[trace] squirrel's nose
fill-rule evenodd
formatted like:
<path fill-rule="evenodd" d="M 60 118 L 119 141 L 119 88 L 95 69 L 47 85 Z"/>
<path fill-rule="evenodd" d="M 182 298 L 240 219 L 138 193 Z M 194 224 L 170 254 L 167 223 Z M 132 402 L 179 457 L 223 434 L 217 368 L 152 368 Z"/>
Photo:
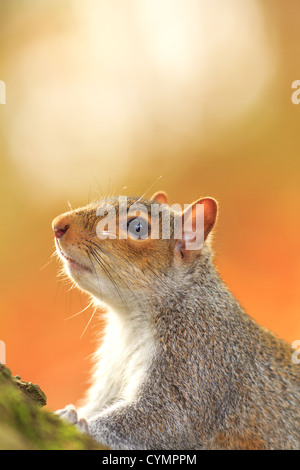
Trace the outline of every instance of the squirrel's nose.
<path fill-rule="evenodd" d="M 55 218 L 52 223 L 52 227 L 54 231 L 55 237 L 59 239 L 63 237 L 69 228 L 70 227 L 68 217 L 66 216 L 59 216 Z"/>

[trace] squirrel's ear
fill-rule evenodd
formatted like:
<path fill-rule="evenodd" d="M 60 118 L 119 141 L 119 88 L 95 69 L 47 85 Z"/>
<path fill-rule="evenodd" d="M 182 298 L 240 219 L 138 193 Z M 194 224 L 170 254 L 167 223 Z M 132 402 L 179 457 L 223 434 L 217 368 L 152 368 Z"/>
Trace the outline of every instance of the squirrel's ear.
<path fill-rule="evenodd" d="M 182 214 L 182 239 L 177 242 L 177 250 L 181 255 L 184 259 L 190 251 L 194 252 L 202 248 L 203 243 L 207 238 L 215 223 L 217 215 L 217 202 L 212 198 L 202 198 L 191 204 Z M 203 210 L 202 215 L 199 213 L 200 205 L 203 206 Z M 200 221 L 201 234 L 197 225 Z M 200 219 L 198 220 L 199 215 Z"/>
<path fill-rule="evenodd" d="M 166 193 L 162 191 L 161 191 L 154 193 L 150 200 L 152 200 L 157 203 L 162 204 L 168 204 L 168 198 Z"/>
<path fill-rule="evenodd" d="M 187 221 L 186 226 L 190 227 L 194 230 L 196 230 L 196 226 L 197 206 L 201 204 L 204 206 L 203 224 L 204 234 L 204 242 L 212 229 L 215 223 L 217 215 L 217 203 L 215 199 L 211 198 L 203 198 L 198 200 L 193 203 L 184 211 L 183 215 L 184 221 Z M 184 231 L 185 224 L 183 224 L 183 233 Z"/>
<path fill-rule="evenodd" d="M 217 211 L 218 209 L 216 200 L 212 198 L 203 198 L 196 202 L 204 205 L 204 239 L 205 241 L 208 235 L 211 231 L 216 221 L 217 215 Z"/>

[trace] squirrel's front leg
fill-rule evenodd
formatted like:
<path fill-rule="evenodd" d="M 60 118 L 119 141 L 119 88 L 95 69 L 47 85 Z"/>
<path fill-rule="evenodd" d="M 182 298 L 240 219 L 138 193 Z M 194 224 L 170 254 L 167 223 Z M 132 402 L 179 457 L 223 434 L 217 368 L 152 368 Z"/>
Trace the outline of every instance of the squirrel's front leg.
<path fill-rule="evenodd" d="M 102 413 L 98 413 L 93 417 L 89 419 L 81 417 L 74 405 L 70 404 L 64 408 L 56 411 L 55 414 L 65 421 L 77 427 L 80 431 L 88 434 L 102 444 L 106 444 L 114 449 L 134 449 L 141 448 L 146 449 L 145 444 L 148 440 L 146 423 L 144 429 L 144 440 L 141 435 L 137 438 L 136 428 L 139 426 L 140 418 L 140 414 L 137 409 L 134 413 L 131 406 L 122 406 L 118 405 L 116 410 L 111 408 Z"/>
<path fill-rule="evenodd" d="M 87 420 L 78 413 L 73 405 L 69 405 L 64 409 L 57 412 L 62 418 L 71 422 L 81 430 L 88 433 L 97 441 L 115 450 L 132 450 L 189 449 L 194 448 L 191 437 L 182 420 L 172 419 L 173 412 L 171 415 L 162 409 L 158 410 L 151 406 L 146 402 L 138 402 L 128 404 L 116 404 L 88 419 Z"/>
<path fill-rule="evenodd" d="M 189 432 L 188 426 L 178 409 L 172 407 L 171 402 L 167 408 L 163 406 L 159 407 L 148 400 L 139 400 L 132 403 L 116 404 L 96 415 L 88 420 L 89 433 L 93 438 L 115 450 L 134 450 L 193 449 L 197 444 L 195 443 L 191 432 Z"/>
<path fill-rule="evenodd" d="M 141 411 L 130 405 L 119 405 L 96 415 L 88 420 L 88 424 L 89 434 L 95 439 L 103 444 L 108 446 L 113 449 L 118 450 L 132 450 L 137 449 L 144 450 L 149 449 L 149 435 L 147 427 Z"/>

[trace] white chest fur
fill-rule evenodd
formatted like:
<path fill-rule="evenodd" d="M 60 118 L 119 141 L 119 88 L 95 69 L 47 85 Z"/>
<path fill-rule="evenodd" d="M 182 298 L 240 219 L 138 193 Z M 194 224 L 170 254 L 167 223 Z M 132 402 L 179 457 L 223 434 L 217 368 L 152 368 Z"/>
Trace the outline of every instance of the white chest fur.
<path fill-rule="evenodd" d="M 93 375 L 91 387 L 88 394 L 85 406 L 80 410 L 80 414 L 86 417 L 90 417 L 109 407 L 131 402 L 137 398 L 139 390 L 145 379 L 146 375 L 155 353 L 155 346 L 151 327 L 147 318 L 140 313 L 128 315 L 109 312 L 107 316 L 107 323 L 103 343 L 95 355 L 95 371 Z"/>

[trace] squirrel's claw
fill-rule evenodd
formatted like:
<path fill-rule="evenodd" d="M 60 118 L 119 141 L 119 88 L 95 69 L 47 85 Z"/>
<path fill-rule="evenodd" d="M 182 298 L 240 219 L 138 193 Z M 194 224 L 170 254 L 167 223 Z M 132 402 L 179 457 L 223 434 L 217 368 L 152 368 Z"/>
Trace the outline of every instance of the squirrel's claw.
<path fill-rule="evenodd" d="M 64 420 L 76 426 L 80 431 L 84 433 L 88 433 L 88 424 L 86 419 L 84 418 L 78 419 L 78 413 L 74 405 L 70 404 L 71 405 L 68 405 L 63 409 L 58 410 L 54 413 Z"/>

